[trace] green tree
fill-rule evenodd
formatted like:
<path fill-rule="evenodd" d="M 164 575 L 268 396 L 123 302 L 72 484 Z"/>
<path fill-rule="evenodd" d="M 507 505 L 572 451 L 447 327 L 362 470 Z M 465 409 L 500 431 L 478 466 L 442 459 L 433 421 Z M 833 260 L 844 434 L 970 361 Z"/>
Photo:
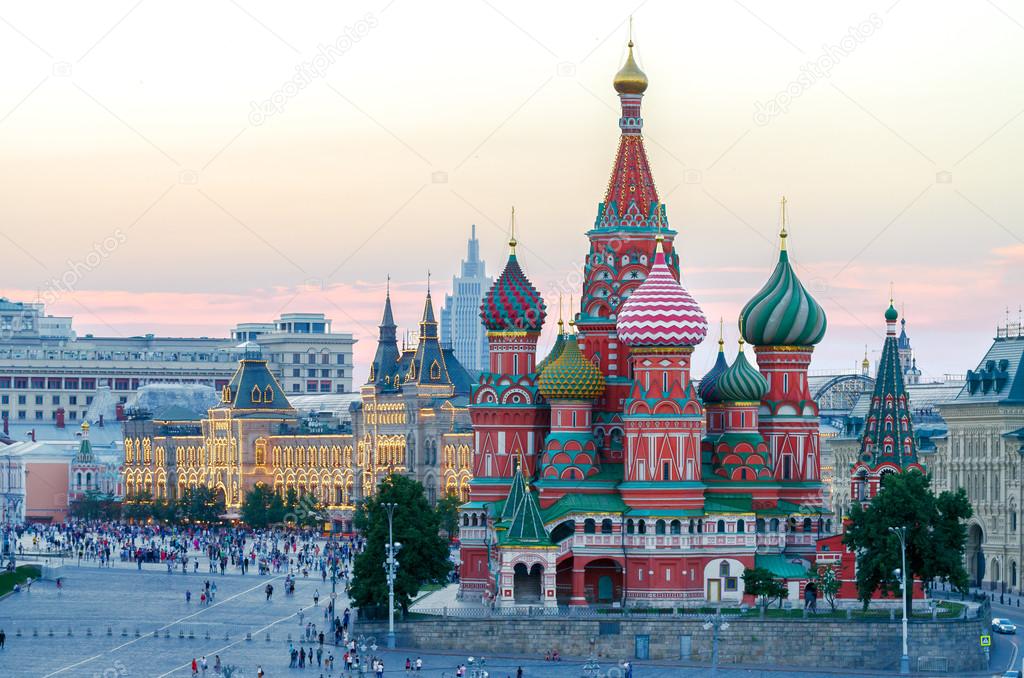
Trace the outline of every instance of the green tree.
<path fill-rule="evenodd" d="M 771 571 L 765 568 L 746 568 L 742 576 L 744 583 L 744 592 L 758 598 L 759 605 L 766 607 L 770 606 L 773 601 L 778 599 L 781 607 L 782 601 L 788 594 L 788 590 L 784 582 L 778 580 Z"/>
<path fill-rule="evenodd" d="M 393 518 L 393 539 L 402 545 L 397 557 L 399 564 L 395 585 L 396 604 L 406 612 L 410 603 L 424 584 L 445 581 L 451 567 L 448 544 L 439 534 L 440 527 L 438 515 L 427 502 L 422 484 L 401 475 L 391 474 L 382 480 L 376 494 L 357 509 L 354 519 L 355 525 L 366 538 L 366 548 L 355 559 L 351 592 L 354 603 L 357 607 L 377 605 L 387 606 L 388 589 L 384 567 L 385 549 L 388 539 L 388 518 L 383 503 L 397 503 Z"/>
<path fill-rule="evenodd" d="M 935 579 L 946 582 L 963 591 L 968 587 L 968 576 L 963 564 L 963 555 L 967 538 L 965 521 L 974 514 L 964 490 L 959 487 L 955 492 L 945 491 L 936 496 L 932 490 L 930 477 L 918 472 L 884 474 L 881 489 L 866 508 L 854 503 L 843 542 L 857 554 L 857 580 L 858 596 L 866 610 L 874 593 L 880 589 L 885 595 L 901 595 L 900 578 L 894 573 L 901 568 L 901 548 L 899 538 L 889 528 L 906 527 L 908 581 L 916 577 L 927 583 Z M 913 596 L 908 596 L 907 605 L 911 605 Z"/>
<path fill-rule="evenodd" d="M 184 489 L 178 501 L 178 509 L 180 517 L 191 522 L 204 523 L 215 523 L 220 521 L 220 516 L 225 512 L 225 502 L 223 494 L 204 486 L 197 486 Z"/>
<path fill-rule="evenodd" d="M 153 498 L 151 492 L 142 490 L 131 495 L 126 496 L 121 512 L 124 518 L 138 522 L 142 522 L 146 521 L 153 516 Z"/>
<path fill-rule="evenodd" d="M 267 488 L 264 483 L 258 483 L 244 495 L 241 513 L 243 521 L 250 527 L 261 529 L 271 524 L 270 514 L 273 500 L 281 501 L 280 497 Z"/>
<path fill-rule="evenodd" d="M 118 519 L 121 514 L 121 505 L 109 494 L 93 489 L 85 492 L 83 496 L 71 502 L 69 509 L 72 516 L 83 519 L 92 520 L 111 520 Z"/>
<path fill-rule="evenodd" d="M 458 535 L 459 526 L 458 517 L 458 509 L 463 503 L 460 497 L 455 494 L 448 494 L 439 501 L 435 509 L 437 513 L 441 530 L 443 530 L 449 539 L 454 538 Z"/>
<path fill-rule="evenodd" d="M 835 601 L 841 587 L 841 582 L 835 570 L 832 566 L 825 566 L 819 570 L 811 569 L 808 573 L 807 577 L 809 581 L 815 582 L 818 590 L 826 601 L 830 606 L 831 610 L 835 611 Z"/>
<path fill-rule="evenodd" d="M 178 503 L 172 500 L 161 498 L 154 501 L 152 507 L 152 515 L 155 520 L 166 523 L 177 523 L 180 517 Z"/>

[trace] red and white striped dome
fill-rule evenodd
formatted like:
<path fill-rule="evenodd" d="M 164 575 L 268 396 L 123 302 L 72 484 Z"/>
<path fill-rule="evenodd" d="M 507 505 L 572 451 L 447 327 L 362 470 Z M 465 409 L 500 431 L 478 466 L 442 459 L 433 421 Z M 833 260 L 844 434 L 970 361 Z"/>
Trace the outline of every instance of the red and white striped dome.
<path fill-rule="evenodd" d="M 624 303 L 617 317 L 616 326 L 619 339 L 629 346 L 695 346 L 701 343 L 706 336 L 708 327 L 706 317 L 695 300 L 675 279 L 666 263 L 661 241 L 659 240 L 654 262 L 646 279 Z"/>

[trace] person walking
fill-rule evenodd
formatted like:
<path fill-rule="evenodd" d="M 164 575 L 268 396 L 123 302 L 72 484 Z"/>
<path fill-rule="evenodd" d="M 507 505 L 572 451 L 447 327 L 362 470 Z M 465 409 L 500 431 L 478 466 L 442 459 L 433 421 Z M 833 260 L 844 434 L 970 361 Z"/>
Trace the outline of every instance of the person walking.
<path fill-rule="evenodd" d="M 198 664 L 196 658 L 193 657 L 191 664 L 192 676 L 195 678 L 198 676 Z"/>
<path fill-rule="evenodd" d="M 4 649 L 6 639 L 6 635 L 3 629 L 0 629 L 0 649 Z"/>
<path fill-rule="evenodd" d="M 257 665 L 256 672 L 256 674 L 257 678 L 264 678 L 265 675 L 261 665 Z"/>

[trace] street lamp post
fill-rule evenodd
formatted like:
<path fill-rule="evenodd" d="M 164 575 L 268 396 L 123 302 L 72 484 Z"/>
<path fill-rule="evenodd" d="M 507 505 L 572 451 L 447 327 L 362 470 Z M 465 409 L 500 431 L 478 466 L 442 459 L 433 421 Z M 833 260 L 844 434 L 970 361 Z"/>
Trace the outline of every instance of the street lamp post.
<path fill-rule="evenodd" d="M 401 547 L 401 543 L 395 543 L 393 539 L 393 517 L 397 504 L 393 502 L 387 502 L 382 504 L 387 512 L 389 532 L 386 548 L 386 557 L 384 565 L 386 571 L 389 595 L 389 624 L 387 638 L 387 647 L 393 650 L 396 646 L 396 641 L 394 627 L 394 586 L 398 568 L 397 553 Z"/>
<path fill-rule="evenodd" d="M 717 675 L 718 662 L 719 658 L 719 634 L 720 630 L 726 630 L 730 627 L 724 615 L 719 611 L 714 614 L 706 616 L 703 625 L 704 630 L 713 630 L 712 661 L 712 675 Z"/>
<path fill-rule="evenodd" d="M 900 661 L 900 675 L 906 675 L 910 673 L 908 646 L 907 582 L 906 553 L 906 543 L 907 529 L 904 525 L 900 527 L 889 527 L 889 531 L 897 536 L 900 542 L 901 550 L 902 566 L 900 572 L 903 603 L 902 626 L 902 655 Z"/>

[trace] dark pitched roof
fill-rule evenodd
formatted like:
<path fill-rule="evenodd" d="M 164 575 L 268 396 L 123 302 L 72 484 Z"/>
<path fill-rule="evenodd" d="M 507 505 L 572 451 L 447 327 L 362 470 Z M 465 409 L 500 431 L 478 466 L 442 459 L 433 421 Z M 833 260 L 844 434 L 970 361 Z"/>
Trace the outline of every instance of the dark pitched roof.
<path fill-rule="evenodd" d="M 243 410 L 291 410 L 292 408 L 282 388 L 267 366 L 267 361 L 260 358 L 248 357 L 240 360 L 238 369 L 229 383 L 223 390 L 221 404 L 217 407 Z"/>
<path fill-rule="evenodd" d="M 419 340 L 409 370 L 403 381 L 414 381 L 420 385 L 444 386 L 453 385 L 448 369 L 445 353 L 442 349 L 438 334 L 438 324 L 435 318 L 429 290 L 425 302 L 423 315 L 420 325 L 420 331 Z"/>
<path fill-rule="evenodd" d="M 386 298 L 382 320 L 379 326 L 379 336 L 376 352 L 371 365 L 368 383 L 373 383 L 382 388 L 394 388 L 394 376 L 399 373 L 399 360 L 400 356 L 397 344 L 397 327 L 394 321 L 389 292 Z"/>
<path fill-rule="evenodd" d="M 455 396 L 467 396 L 471 395 L 473 388 L 474 378 L 461 364 L 456 357 L 453 348 L 443 348 L 442 350 L 450 379 L 455 388 Z"/>
<path fill-rule="evenodd" d="M 989 403 L 1015 403 L 1024 402 L 1024 334 L 1012 335 L 1004 332 L 1005 336 L 997 336 L 988 351 L 975 370 L 968 371 L 966 383 L 952 402 L 956 404 Z"/>

